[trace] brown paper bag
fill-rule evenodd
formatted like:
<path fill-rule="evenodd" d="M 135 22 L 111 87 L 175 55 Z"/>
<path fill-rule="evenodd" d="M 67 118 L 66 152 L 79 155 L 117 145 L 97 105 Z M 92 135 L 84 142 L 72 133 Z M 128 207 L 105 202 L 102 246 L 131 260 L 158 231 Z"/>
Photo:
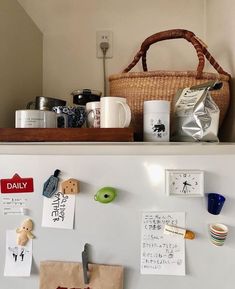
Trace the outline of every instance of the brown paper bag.
<path fill-rule="evenodd" d="M 40 289 L 123 289 L 123 267 L 121 266 L 100 265 L 96 264 L 89 264 L 89 284 L 84 284 L 83 273 L 83 268 L 81 263 L 70 262 L 50 261 L 44 261 L 40 263 Z"/>

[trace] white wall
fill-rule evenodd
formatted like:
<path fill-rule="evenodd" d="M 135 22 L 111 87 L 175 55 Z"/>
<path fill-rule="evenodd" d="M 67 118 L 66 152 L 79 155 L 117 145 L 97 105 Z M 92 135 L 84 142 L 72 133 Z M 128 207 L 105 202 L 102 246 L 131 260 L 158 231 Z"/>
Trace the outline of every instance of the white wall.
<path fill-rule="evenodd" d="M 193 31 L 200 37 L 204 39 L 204 0 L 149 0 L 145 1 L 141 0 L 88 0 L 84 1 L 80 0 L 18 0 L 42 31 L 44 36 L 43 53 L 43 91 L 44 95 L 70 99 L 69 95 L 72 90 L 78 88 L 89 88 L 102 90 L 103 86 L 102 79 L 102 60 L 96 58 L 96 30 L 113 30 L 113 58 L 107 61 L 107 74 L 119 73 L 132 59 L 144 39 L 154 33 L 164 30 L 175 28 L 185 28 Z M 197 57 L 191 46 L 185 40 L 185 45 L 179 45 L 179 39 L 172 42 L 162 43 L 157 47 L 151 50 L 149 54 L 149 68 L 153 70 L 158 69 L 193 69 L 197 63 Z"/>
<path fill-rule="evenodd" d="M 16 0 L 1 0 L 0 3 L 0 96 L 1 100 L 0 111 L 0 127 L 14 127 L 14 110 L 24 108 L 27 102 L 42 92 L 42 34 L 36 26 Z"/>
<path fill-rule="evenodd" d="M 85 0 L 49 0 L 45 1 L 35 0 L 18 0 L 42 32 L 44 36 L 43 51 L 43 95 L 58 97 L 71 101 L 70 92 L 77 88 L 89 88 L 102 90 L 103 86 L 102 69 L 102 60 L 96 58 L 96 30 L 113 30 L 113 58 L 107 61 L 107 74 L 119 73 L 122 69 L 130 63 L 133 57 L 138 50 L 141 43 L 148 36 L 159 31 L 174 28 L 184 28 L 193 31 L 209 45 L 209 50 L 225 70 L 233 75 L 235 70 L 234 45 L 235 40 L 232 36 L 235 30 L 233 16 L 235 5 L 234 0 L 179 0 L 175 1 L 165 0 L 149 0 L 145 1 L 139 0 Z M 149 51 L 148 60 L 150 70 L 163 69 L 194 69 L 197 63 L 197 58 L 191 46 L 183 40 L 161 42 Z M 232 118 L 235 113 L 235 106 L 232 102 L 230 111 L 221 131 L 222 140 L 235 141 L 235 123 Z M 139 64 L 134 70 L 142 70 Z M 211 70 L 208 64 L 207 69 Z"/>
<path fill-rule="evenodd" d="M 221 131 L 221 136 L 225 139 L 229 141 L 235 141 L 235 123 L 234 119 L 235 111 L 235 102 L 234 98 L 235 86 L 234 80 L 235 66 L 235 40 L 234 36 L 235 30 L 235 19 L 234 21 L 235 2 L 232 0 L 207 0 L 206 14 L 207 14 L 206 30 L 206 34 L 207 42 L 211 51 L 216 58 L 225 70 L 229 72 L 233 76 L 231 88 L 232 94 L 230 109 Z"/>

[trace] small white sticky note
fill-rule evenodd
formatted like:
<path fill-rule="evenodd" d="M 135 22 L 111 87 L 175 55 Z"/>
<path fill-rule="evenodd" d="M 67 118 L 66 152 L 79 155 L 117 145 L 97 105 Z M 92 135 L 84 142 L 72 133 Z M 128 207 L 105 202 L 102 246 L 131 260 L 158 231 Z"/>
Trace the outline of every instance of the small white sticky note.
<path fill-rule="evenodd" d="M 16 240 L 16 235 L 17 235 L 15 230 L 7 230 L 6 235 L 6 254 L 5 261 L 4 276 L 15 277 L 29 277 L 30 275 L 32 263 L 32 240 L 30 239 L 25 246 L 21 246 L 17 245 Z"/>
<path fill-rule="evenodd" d="M 4 216 L 13 215 L 26 215 L 27 210 L 26 208 L 10 207 L 5 207 L 7 208 L 3 208 L 3 214 Z"/>
<path fill-rule="evenodd" d="M 61 192 L 57 192 L 50 198 L 44 197 L 43 206 L 42 226 L 45 227 L 57 228 L 64 229 L 73 229 L 74 225 L 74 221 L 75 201 L 75 195 L 67 195 Z"/>
<path fill-rule="evenodd" d="M 2 196 L 1 200 L 3 201 L 1 202 L 2 208 L 2 212 L 4 216 L 13 215 L 25 215 L 29 213 L 26 207 L 28 201 L 27 198 L 21 197 L 14 197 L 16 196 L 10 197 Z"/>

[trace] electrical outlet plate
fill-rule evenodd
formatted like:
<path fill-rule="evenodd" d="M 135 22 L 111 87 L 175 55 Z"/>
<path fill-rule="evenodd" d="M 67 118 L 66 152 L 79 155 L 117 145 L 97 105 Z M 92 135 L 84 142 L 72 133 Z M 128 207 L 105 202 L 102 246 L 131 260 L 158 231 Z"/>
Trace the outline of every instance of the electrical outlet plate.
<path fill-rule="evenodd" d="M 109 48 L 106 53 L 106 58 L 112 58 L 113 56 L 113 40 L 112 31 L 108 30 L 105 30 L 101 31 L 97 31 L 96 34 L 96 52 L 97 58 L 103 58 L 103 53 L 100 47 L 100 43 L 104 42 L 108 42 L 109 44 Z"/>

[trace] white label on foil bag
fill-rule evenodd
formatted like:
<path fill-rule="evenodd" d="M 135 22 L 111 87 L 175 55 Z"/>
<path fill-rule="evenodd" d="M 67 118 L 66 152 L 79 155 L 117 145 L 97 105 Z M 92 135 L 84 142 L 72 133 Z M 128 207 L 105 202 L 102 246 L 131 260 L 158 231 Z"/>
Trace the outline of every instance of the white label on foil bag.
<path fill-rule="evenodd" d="M 200 90 L 190 90 L 190 88 L 185 88 L 181 93 L 181 94 L 176 103 L 175 108 L 175 112 L 178 116 L 182 116 L 189 115 L 191 114 L 196 104 L 200 98 L 201 98 L 205 91 L 205 89 Z"/>

